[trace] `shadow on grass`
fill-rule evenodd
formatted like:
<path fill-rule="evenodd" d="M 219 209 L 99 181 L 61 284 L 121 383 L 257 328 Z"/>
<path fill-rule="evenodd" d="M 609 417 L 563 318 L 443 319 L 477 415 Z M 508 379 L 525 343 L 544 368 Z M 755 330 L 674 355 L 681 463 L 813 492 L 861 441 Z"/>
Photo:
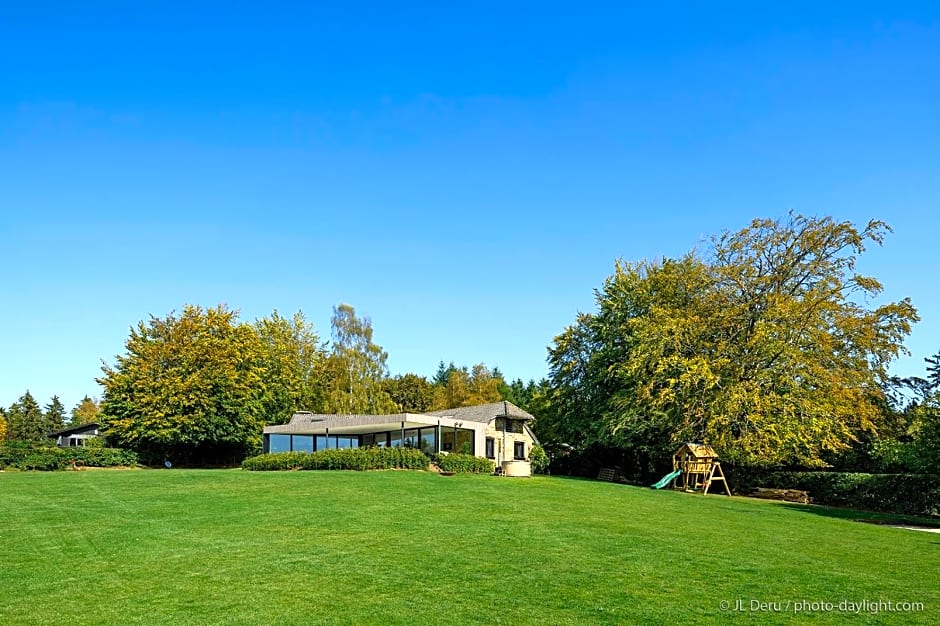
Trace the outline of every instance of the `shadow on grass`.
<path fill-rule="evenodd" d="M 808 505 L 785 502 L 781 504 L 784 508 L 820 516 L 879 525 L 901 525 L 940 529 L 940 519 L 911 516 L 820 505 Z"/>

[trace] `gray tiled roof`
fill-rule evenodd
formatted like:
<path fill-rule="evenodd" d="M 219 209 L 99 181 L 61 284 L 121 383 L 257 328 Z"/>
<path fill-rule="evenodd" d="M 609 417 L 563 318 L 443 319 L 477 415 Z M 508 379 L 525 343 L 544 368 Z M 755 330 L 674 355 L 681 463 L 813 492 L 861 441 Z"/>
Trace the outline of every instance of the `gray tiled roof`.
<path fill-rule="evenodd" d="M 535 420 L 533 416 L 507 400 L 502 402 L 434 411 L 426 414 L 441 417 L 451 417 L 455 419 L 478 422 L 487 423 L 497 417 L 508 417 L 523 420 Z"/>
<path fill-rule="evenodd" d="M 369 422 L 376 418 L 382 421 L 407 421 L 408 414 L 393 414 L 381 415 L 359 414 L 317 414 L 306 412 L 298 412 L 293 414 L 289 423 L 294 425 L 307 424 L 313 424 L 324 421 L 337 422 L 347 421 L 350 422 Z"/>

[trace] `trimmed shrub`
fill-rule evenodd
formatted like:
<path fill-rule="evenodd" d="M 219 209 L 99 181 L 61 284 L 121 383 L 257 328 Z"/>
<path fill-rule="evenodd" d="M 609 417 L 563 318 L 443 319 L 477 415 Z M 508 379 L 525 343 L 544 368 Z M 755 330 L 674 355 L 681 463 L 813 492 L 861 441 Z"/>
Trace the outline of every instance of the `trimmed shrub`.
<path fill-rule="evenodd" d="M 136 453 L 130 450 L 115 448 L 93 447 L 78 447 L 61 449 L 64 454 L 64 461 L 68 464 L 74 463 L 90 467 L 126 467 L 138 465 L 138 458 Z"/>
<path fill-rule="evenodd" d="M 534 445 L 530 452 L 529 458 L 531 466 L 533 472 L 539 474 L 546 473 L 548 469 L 550 461 L 549 457 L 541 446 Z"/>
<path fill-rule="evenodd" d="M 445 472 L 462 473 L 487 473 L 492 474 L 495 468 L 495 464 L 492 460 L 467 454 L 443 454 L 438 456 L 436 462 L 440 469 Z"/>
<path fill-rule="evenodd" d="M 114 448 L 84 447 L 64 448 L 29 442 L 8 442 L 0 447 L 0 469 L 9 468 L 23 470 L 51 471 L 68 468 L 74 464 L 89 467 L 106 467 L 133 466 L 137 464 L 137 455 L 132 451 Z"/>
<path fill-rule="evenodd" d="M 733 482 L 735 491 L 745 495 L 755 486 L 806 490 L 816 504 L 848 507 L 880 512 L 909 515 L 940 516 L 940 476 L 924 474 L 876 474 L 810 471 L 764 471 L 741 468 Z"/>
<path fill-rule="evenodd" d="M 428 458 L 422 451 L 412 448 L 387 448 L 370 447 L 362 448 L 328 449 L 312 453 L 298 452 L 270 453 L 248 458 L 242 464 L 242 468 L 251 471 L 305 470 L 359 470 L 404 469 L 425 470 L 428 466 Z"/>

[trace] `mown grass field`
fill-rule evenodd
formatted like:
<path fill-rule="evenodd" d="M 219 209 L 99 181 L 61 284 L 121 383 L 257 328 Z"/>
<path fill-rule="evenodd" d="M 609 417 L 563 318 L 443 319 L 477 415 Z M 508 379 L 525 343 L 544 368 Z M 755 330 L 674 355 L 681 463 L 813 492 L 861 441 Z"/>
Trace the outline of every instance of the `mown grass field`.
<path fill-rule="evenodd" d="M 559 478 L 510 479 L 479 476 L 444 477 L 424 472 L 275 472 L 147 470 L 0 474 L 0 624 L 636 624 L 719 623 L 934 623 L 940 613 L 940 535 L 853 522 L 828 509 L 716 496 L 702 496 Z M 849 614 L 821 609 L 794 615 L 795 601 L 838 603 L 842 601 L 923 602 L 923 612 Z M 780 603 L 780 611 L 751 611 L 752 601 Z M 723 605 L 741 600 L 747 612 L 722 611 Z"/>

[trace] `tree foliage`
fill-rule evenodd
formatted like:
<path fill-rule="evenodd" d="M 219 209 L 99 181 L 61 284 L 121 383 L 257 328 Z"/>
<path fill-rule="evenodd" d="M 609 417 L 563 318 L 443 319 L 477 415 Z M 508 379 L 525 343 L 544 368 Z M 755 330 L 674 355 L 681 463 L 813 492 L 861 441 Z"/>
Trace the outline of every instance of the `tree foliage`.
<path fill-rule="evenodd" d="M 438 390 L 427 378 L 411 373 L 388 378 L 385 383 L 385 390 L 396 407 L 396 411 L 418 413 L 424 413 L 438 408 Z"/>
<path fill-rule="evenodd" d="M 881 243 L 889 227 L 875 220 L 860 230 L 848 222 L 791 214 L 783 220 L 756 220 L 744 229 L 715 238 L 706 257 L 691 253 L 679 259 L 636 263 L 619 262 L 597 295 L 598 312 L 579 316 L 578 321 L 557 337 L 549 358 L 557 419 L 556 434 L 580 444 L 603 441 L 644 445 L 654 449 L 686 439 L 711 443 L 726 458 L 741 462 L 821 464 L 824 453 L 842 449 L 861 432 L 876 430 L 882 420 L 887 366 L 903 349 L 902 343 L 918 315 L 908 300 L 871 307 L 865 305 L 883 289 L 876 279 L 855 272 L 856 260 L 869 242 Z"/>
<path fill-rule="evenodd" d="M 95 400 L 86 395 L 72 410 L 70 416 L 69 425 L 71 426 L 95 422 L 97 418 L 100 408 L 99 403 Z"/>
<path fill-rule="evenodd" d="M 332 323 L 332 349 L 327 361 L 328 389 L 326 399 L 326 411 L 343 414 L 386 414 L 397 409 L 385 389 L 384 382 L 388 375 L 386 352 L 373 341 L 373 329 L 369 317 L 357 318 L 354 308 L 346 303 L 334 308 Z"/>
<path fill-rule="evenodd" d="M 7 438 L 13 440 L 45 442 L 47 439 L 47 423 L 40 407 L 28 389 L 16 402 L 9 407 L 6 413 L 7 429 Z"/>
<path fill-rule="evenodd" d="M 7 430 L 6 411 L 0 406 L 0 444 L 7 438 Z"/>
<path fill-rule="evenodd" d="M 480 363 L 471 368 L 465 367 L 456 367 L 452 364 L 447 369 L 444 384 L 439 386 L 441 392 L 438 398 L 438 408 L 453 408 L 497 402 L 503 399 L 500 389 L 505 386 L 505 382 L 500 373 L 489 369 L 486 365 Z"/>
<path fill-rule="evenodd" d="M 261 343 L 262 355 L 262 365 L 265 371 L 266 388 L 262 399 L 264 416 L 269 423 L 285 423 L 296 410 L 319 410 L 324 403 L 325 390 L 324 375 L 326 352 L 312 324 L 307 322 L 302 312 L 297 312 L 289 319 L 281 316 L 275 310 L 271 316 L 256 321 L 254 327 Z"/>
<path fill-rule="evenodd" d="M 65 408 L 58 396 L 53 396 L 49 403 L 45 406 L 43 415 L 45 424 L 44 425 L 47 433 L 59 430 L 63 428 L 65 424 L 66 413 Z"/>
<path fill-rule="evenodd" d="M 133 328 L 125 345 L 126 353 L 117 357 L 114 366 L 104 365 L 98 382 L 105 388 L 99 421 L 109 439 L 121 446 L 135 449 L 151 462 L 166 457 L 176 461 L 206 463 L 229 462 L 258 447 L 264 421 L 264 403 L 266 391 L 265 352 L 258 335 L 250 325 L 238 323 L 236 313 L 222 306 L 208 309 L 187 305 L 179 315 L 171 314 L 164 319 L 153 317 Z"/>

